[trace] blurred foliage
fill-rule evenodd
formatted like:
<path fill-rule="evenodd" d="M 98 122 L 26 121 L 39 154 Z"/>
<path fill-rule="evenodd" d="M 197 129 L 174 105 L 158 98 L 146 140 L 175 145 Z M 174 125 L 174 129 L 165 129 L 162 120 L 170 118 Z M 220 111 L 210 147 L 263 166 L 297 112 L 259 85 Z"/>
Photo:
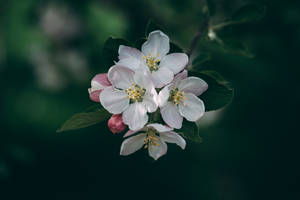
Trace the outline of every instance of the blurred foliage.
<path fill-rule="evenodd" d="M 84 1 L 74 0 L 22 0 L 0 0 L 0 83 L 1 91 L 0 118 L 1 122 L 0 149 L 0 199 L 126 199 L 130 198 L 207 199 L 297 199 L 298 191 L 299 164 L 297 160 L 299 151 L 298 116 L 297 108 L 300 100 L 299 87 L 298 49 L 300 42 L 300 1 L 236 0 L 209 0 L 208 7 L 203 6 L 202 0 L 168 0 L 164 1 L 156 0 L 147 1 L 135 0 L 88 0 Z M 74 113 L 79 112 L 92 104 L 89 99 L 87 90 L 90 86 L 90 79 L 97 73 L 104 71 L 108 68 L 100 57 L 105 40 L 111 36 L 115 38 L 125 38 L 131 41 L 145 37 L 144 31 L 150 18 L 160 25 L 173 41 L 187 51 L 190 47 L 191 39 L 195 36 L 207 15 L 208 10 L 210 15 L 208 27 L 213 28 L 211 44 L 205 47 L 203 39 L 198 42 L 195 53 L 191 58 L 201 70 L 216 70 L 232 83 L 235 89 L 235 97 L 232 103 L 223 110 L 209 113 L 198 122 L 202 143 L 188 143 L 186 151 L 182 151 L 174 145 L 169 145 L 168 154 L 154 163 L 141 151 L 129 157 L 118 157 L 120 145 L 123 139 L 121 135 L 112 135 L 103 123 L 81 130 L 59 134 L 55 132 L 62 122 Z M 249 3 L 261 6 L 258 13 L 266 13 L 264 18 L 244 24 L 236 23 L 224 26 L 227 22 L 242 16 L 233 14 Z M 248 52 L 254 58 L 249 60 Z M 236 41 L 244 43 L 236 45 Z M 254 19 L 260 18 L 253 14 Z"/>

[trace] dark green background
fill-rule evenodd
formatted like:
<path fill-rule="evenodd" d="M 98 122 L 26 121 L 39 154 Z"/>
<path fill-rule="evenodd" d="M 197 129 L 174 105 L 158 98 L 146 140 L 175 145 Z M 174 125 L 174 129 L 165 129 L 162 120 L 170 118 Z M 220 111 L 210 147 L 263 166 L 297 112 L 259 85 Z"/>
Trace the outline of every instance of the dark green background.
<path fill-rule="evenodd" d="M 0 5 L 0 124 L 0 199 L 150 199 L 200 199 L 211 200 L 296 199 L 299 192 L 299 133 L 298 129 L 299 117 L 299 87 L 300 1 L 270 1 L 217 0 L 217 15 L 213 20 L 215 24 L 230 17 L 233 12 L 248 2 L 256 2 L 267 6 L 266 15 L 261 21 L 232 27 L 230 35 L 246 43 L 255 55 L 254 60 L 235 55 L 217 55 L 214 61 L 214 67 L 231 82 L 235 89 L 234 101 L 212 120 L 205 119 L 200 134 L 204 141 L 200 144 L 188 142 L 186 150 L 182 152 L 176 145 L 169 145 L 168 154 L 155 163 L 148 157 L 145 151 L 140 151 L 129 157 L 119 157 L 119 150 L 123 136 L 111 134 L 104 123 L 88 128 L 76 131 L 60 133 L 55 132 L 62 122 L 75 113 L 82 111 L 93 103 L 89 101 L 87 89 L 94 74 L 107 70 L 107 66 L 102 65 L 100 56 L 103 43 L 110 35 L 134 40 L 143 36 L 147 20 L 151 18 L 165 29 L 170 38 L 186 49 L 199 26 L 201 7 L 198 0 L 181 1 L 177 0 L 163 1 L 159 0 L 143 1 L 134 0 L 120 1 L 115 0 L 105 1 L 75 1 L 1 0 Z M 42 27 L 53 26 L 62 20 L 67 20 L 60 30 L 51 34 Z M 43 24 L 47 8 L 51 19 L 63 12 L 62 17 L 54 20 L 54 25 Z M 64 30 L 71 30 L 69 34 L 64 34 Z M 71 31 L 75 23 L 75 31 Z"/>

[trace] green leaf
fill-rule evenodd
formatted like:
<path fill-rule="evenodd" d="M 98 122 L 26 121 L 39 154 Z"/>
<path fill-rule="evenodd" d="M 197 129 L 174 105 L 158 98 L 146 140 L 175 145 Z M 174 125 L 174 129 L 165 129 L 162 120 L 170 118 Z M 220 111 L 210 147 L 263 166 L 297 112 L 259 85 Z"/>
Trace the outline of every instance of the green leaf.
<path fill-rule="evenodd" d="M 151 20 L 149 20 L 146 27 L 145 33 L 146 39 L 149 35 L 149 33 L 153 32 L 151 31 L 159 30 L 164 32 L 162 28 Z"/>
<path fill-rule="evenodd" d="M 60 132 L 74 130 L 83 128 L 91 126 L 101 122 L 108 119 L 111 115 L 112 114 L 108 113 L 105 109 L 101 109 L 93 112 L 88 112 L 78 113 L 74 115 L 63 124 L 62 127 L 56 132 Z"/>
<path fill-rule="evenodd" d="M 192 62 L 192 65 L 194 70 L 199 69 L 201 69 L 203 63 L 207 62 L 207 61 L 211 60 L 211 54 L 207 52 L 202 52 L 200 53 L 196 56 Z"/>
<path fill-rule="evenodd" d="M 183 53 L 184 52 L 182 48 L 178 45 L 172 42 L 170 42 L 170 49 L 169 53 Z"/>
<path fill-rule="evenodd" d="M 184 120 L 182 126 L 182 128 L 178 130 L 178 134 L 179 133 L 185 138 L 190 140 L 194 142 L 198 142 L 198 143 L 202 142 L 202 138 L 199 135 L 198 127 L 197 127 L 196 123 L 191 122 Z"/>
<path fill-rule="evenodd" d="M 247 5 L 242 7 L 233 15 L 232 20 L 233 21 L 236 23 L 243 23 L 248 22 L 255 21 L 259 20 L 263 18 L 266 12 L 266 8 L 264 6 L 260 6 L 256 4 L 249 4 Z"/>
<path fill-rule="evenodd" d="M 265 15 L 266 11 L 266 7 L 257 5 L 258 4 L 249 4 L 245 6 L 236 11 L 231 19 L 225 22 L 212 26 L 212 29 L 215 30 L 219 30 L 227 26 L 245 23 L 261 20 Z"/>
<path fill-rule="evenodd" d="M 210 16 L 214 16 L 216 12 L 216 2 L 213 0 L 206 0 L 207 8 L 208 6 L 209 14 Z"/>
<path fill-rule="evenodd" d="M 220 53 L 225 54 L 229 54 L 242 56 L 250 58 L 253 58 L 254 56 L 249 49 L 248 46 L 243 43 L 240 43 L 242 42 L 231 39 L 225 39 L 227 40 L 222 40 L 221 43 L 219 41 L 215 41 L 205 40 L 201 41 L 198 46 L 200 50 L 200 51 L 205 52 Z"/>
<path fill-rule="evenodd" d="M 234 93 L 234 91 L 229 82 L 222 77 L 221 75 L 214 71 L 206 70 L 202 70 L 204 71 L 197 72 L 193 71 L 189 71 L 189 75 L 198 77 L 204 80 L 208 85 L 208 89 L 198 98 L 202 99 L 205 105 L 205 110 L 208 111 L 217 110 L 222 108 L 227 105 L 232 101 Z"/>
<path fill-rule="evenodd" d="M 111 38 L 108 38 L 104 44 L 103 50 L 102 53 L 102 61 L 105 66 L 105 69 L 109 69 L 113 64 L 114 66 L 114 61 L 118 61 L 118 50 L 120 45 L 131 46 L 133 46 L 130 42 L 123 39 L 110 37 Z"/>

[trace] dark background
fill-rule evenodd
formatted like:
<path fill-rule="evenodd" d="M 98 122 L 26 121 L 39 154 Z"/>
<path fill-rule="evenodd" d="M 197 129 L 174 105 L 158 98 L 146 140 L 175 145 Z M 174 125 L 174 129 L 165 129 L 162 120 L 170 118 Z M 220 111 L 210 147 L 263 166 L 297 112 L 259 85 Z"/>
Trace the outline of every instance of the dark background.
<path fill-rule="evenodd" d="M 189 142 L 184 152 L 174 145 L 169 145 L 168 154 L 155 162 L 148 157 L 145 151 L 140 151 L 128 157 L 119 157 L 119 150 L 123 136 L 111 134 L 104 123 L 76 131 L 56 133 L 56 130 L 67 118 L 93 104 L 88 97 L 87 89 L 90 85 L 91 78 L 97 73 L 105 71 L 108 66 L 102 66 L 100 57 L 102 46 L 106 38 L 112 35 L 133 40 L 143 36 L 148 19 L 152 19 L 163 27 L 171 39 L 187 49 L 190 41 L 198 29 L 201 6 L 198 0 L 140 1 L 136 0 L 118 1 L 67 0 L 63 1 L 13 0 L 7 1 L 1 0 L 0 5 L 0 129 L 0 199 L 190 199 L 252 200 L 257 199 L 296 199 L 299 194 L 299 136 L 298 125 L 299 83 L 300 1 L 273 1 L 216 0 L 218 14 L 212 19 L 215 24 L 224 21 L 236 10 L 248 2 L 257 2 L 267 7 L 266 15 L 261 21 L 234 26 L 232 30 L 233 37 L 246 43 L 256 57 L 251 59 L 236 55 L 221 55 L 214 60 L 217 70 L 232 83 L 235 89 L 235 96 L 232 103 L 221 111 L 209 113 L 203 118 L 200 136 L 204 139 L 201 144 Z"/>

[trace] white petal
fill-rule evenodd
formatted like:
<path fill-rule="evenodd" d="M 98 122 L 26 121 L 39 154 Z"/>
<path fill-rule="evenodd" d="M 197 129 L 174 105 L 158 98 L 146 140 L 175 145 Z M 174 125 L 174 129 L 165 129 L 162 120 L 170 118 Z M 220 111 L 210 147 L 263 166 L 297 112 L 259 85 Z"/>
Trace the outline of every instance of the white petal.
<path fill-rule="evenodd" d="M 120 45 L 119 48 L 119 60 L 118 64 L 125 66 L 135 71 L 136 70 L 140 67 L 140 65 L 144 63 L 143 56 L 142 52 L 141 52 L 138 50 L 137 49 L 122 45 Z"/>
<path fill-rule="evenodd" d="M 172 85 L 168 85 L 166 86 L 159 92 L 158 99 L 158 105 L 161 107 L 163 107 L 167 102 L 169 98 L 170 92 L 171 88 L 172 90 Z"/>
<path fill-rule="evenodd" d="M 183 149 L 185 149 L 186 143 L 186 142 L 178 133 L 172 131 L 168 132 L 160 133 L 160 138 L 166 142 L 170 143 L 174 143 L 181 147 Z"/>
<path fill-rule="evenodd" d="M 172 82 L 172 83 L 176 83 L 176 84 L 180 82 L 181 80 L 186 79 L 188 75 L 188 71 L 187 70 L 183 70 L 183 71 L 175 76 Z"/>
<path fill-rule="evenodd" d="M 165 142 L 160 139 L 159 140 L 158 142 L 159 146 L 155 146 L 153 145 L 148 147 L 149 154 L 152 158 L 156 160 L 167 153 L 167 146 Z"/>
<path fill-rule="evenodd" d="M 183 70 L 186 65 L 187 65 L 188 61 L 188 56 L 186 54 L 182 53 L 173 53 L 164 57 L 161 61 L 159 66 L 165 68 L 165 67 L 171 70 L 175 74 L 176 74 Z"/>
<path fill-rule="evenodd" d="M 120 65 L 128 68 L 134 71 L 136 71 L 141 67 L 146 64 L 138 62 L 136 62 L 136 60 L 132 58 L 124 58 L 126 59 L 119 60 L 116 64 L 116 65 Z"/>
<path fill-rule="evenodd" d="M 146 108 L 148 110 L 146 111 L 151 113 L 156 111 L 158 107 L 157 98 L 157 94 L 152 95 L 151 93 L 146 93 L 144 97 L 143 98 L 143 102 L 142 102 Z"/>
<path fill-rule="evenodd" d="M 125 140 L 124 140 L 121 146 L 120 155 L 126 156 L 127 155 L 131 154 L 135 152 L 144 146 L 144 141 L 146 134 L 140 134 L 129 138 Z"/>
<path fill-rule="evenodd" d="M 142 67 L 137 71 L 135 73 L 134 78 L 134 82 L 140 86 L 141 87 L 152 93 L 153 91 L 154 89 L 155 91 L 154 84 L 152 79 L 152 75 L 148 67 Z"/>
<path fill-rule="evenodd" d="M 124 138 L 132 135 L 144 129 L 139 129 L 137 130 L 129 130 L 125 133 L 127 134 L 124 134 L 123 138 L 124 136 Z"/>
<path fill-rule="evenodd" d="M 196 95 L 197 96 L 201 95 L 202 93 L 206 91 L 208 87 L 207 83 L 203 80 L 197 77 L 189 77 L 185 79 L 180 81 L 177 87 L 178 87 L 179 90 L 183 90 L 186 93 L 192 93 Z"/>
<path fill-rule="evenodd" d="M 148 119 L 147 111 L 145 107 L 142 103 L 139 102 L 135 102 L 137 103 L 130 104 L 128 108 L 124 111 L 123 116 L 123 122 L 129 126 L 129 129 L 133 130 L 137 130 L 143 128 L 146 123 L 147 123 Z"/>
<path fill-rule="evenodd" d="M 167 124 L 171 127 L 178 129 L 180 129 L 182 126 L 183 117 L 180 114 L 178 110 L 178 107 L 176 106 L 171 102 L 167 102 L 166 105 L 161 108 L 161 114 L 164 121 Z"/>
<path fill-rule="evenodd" d="M 162 58 L 169 52 L 170 48 L 169 39 L 167 35 L 160 31 L 154 31 L 150 33 L 148 39 L 142 46 L 142 51 L 146 57 L 147 56 L 149 55 L 160 59 Z"/>
<path fill-rule="evenodd" d="M 184 117 L 189 121 L 196 121 L 201 118 L 204 114 L 205 110 L 205 107 L 203 101 L 198 98 L 198 97 L 191 93 L 187 93 L 189 94 L 185 94 L 186 98 L 187 99 L 183 102 L 187 103 L 185 107 L 181 102 L 179 105 L 179 110 L 180 114 Z"/>
<path fill-rule="evenodd" d="M 174 76 L 173 72 L 167 68 L 159 68 L 158 71 L 152 72 L 152 76 L 154 83 L 154 84 L 156 88 L 160 88 L 168 84 L 173 80 Z"/>
<path fill-rule="evenodd" d="M 152 127 L 158 131 L 159 132 L 166 132 L 171 131 L 174 129 L 167 126 L 161 124 L 155 123 L 154 123 L 152 124 L 147 125 L 147 127 Z"/>
<path fill-rule="evenodd" d="M 129 98 L 128 100 L 127 95 L 124 91 L 116 89 L 111 86 L 112 87 L 108 87 L 103 90 L 100 95 L 100 101 L 103 107 L 109 112 L 113 114 L 119 114 L 123 112 L 129 105 Z"/>
<path fill-rule="evenodd" d="M 126 67 L 119 65 L 115 65 L 109 69 L 108 76 L 109 81 L 113 84 L 112 85 L 116 87 L 116 88 L 125 89 L 129 88 L 132 84 L 134 81 L 134 71 L 133 71 Z"/>

